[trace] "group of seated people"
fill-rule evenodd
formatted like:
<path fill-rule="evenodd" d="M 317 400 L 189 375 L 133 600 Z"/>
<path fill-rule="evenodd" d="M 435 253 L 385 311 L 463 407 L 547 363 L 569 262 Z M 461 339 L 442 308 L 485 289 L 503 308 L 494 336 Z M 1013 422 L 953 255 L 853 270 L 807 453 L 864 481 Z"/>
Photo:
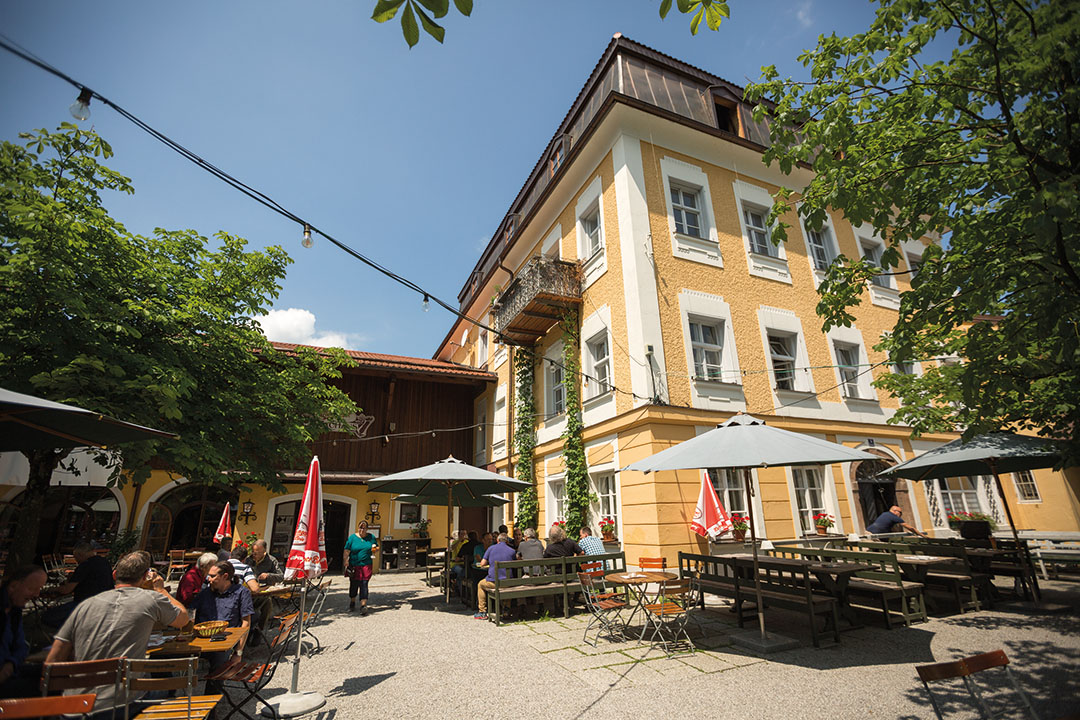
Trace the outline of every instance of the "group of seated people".
<path fill-rule="evenodd" d="M 602 540 L 594 536 L 590 528 L 585 526 L 580 529 L 578 542 L 568 538 L 562 525 L 554 524 L 550 527 L 546 546 L 539 540 L 535 528 L 515 529 L 512 538 L 508 533 L 505 525 L 499 526 L 497 533 L 485 532 L 481 538 L 476 531 L 460 531 L 457 540 L 450 546 L 450 556 L 454 559 L 451 567 L 454 583 L 461 584 L 467 576 L 477 584 L 477 608 L 476 619 L 487 619 L 486 594 L 495 588 L 495 562 L 589 555 L 600 555 L 606 552 Z M 507 570 L 499 569 L 498 576 L 502 579 L 507 578 Z M 529 574 L 530 568 L 525 568 L 524 574 Z"/>
<path fill-rule="evenodd" d="M 42 623 L 62 616 L 45 663 L 126 657 L 145 658 L 152 632 L 165 627 L 187 628 L 194 622 L 225 620 L 229 627 L 251 628 L 260 616 L 264 627 L 273 611 L 268 597 L 253 601 L 252 590 L 258 590 L 260 581 L 269 585 L 284 579 L 278 561 L 268 553 L 265 540 L 254 542 L 250 556 L 242 543 L 231 549 L 227 561 L 214 552 L 206 552 L 183 574 L 175 595 L 170 593 L 162 576 L 154 569 L 151 555 L 143 550 L 126 554 L 110 569 L 106 560 L 81 543 L 73 552 L 80 564 L 60 590 L 73 593 L 73 601 L 43 614 Z M 40 696 L 39 681 L 42 667 L 26 664 L 29 650 L 23 627 L 23 608 L 39 594 L 49 579 L 44 569 L 34 564 L 15 569 L 0 587 L 0 698 Z M 97 694 L 96 710 L 127 704 L 128 698 L 115 698 L 113 686 L 84 689 Z M 209 664 L 211 673 L 229 660 L 233 653 L 203 653 Z M 242 654 L 247 635 L 237 644 L 235 652 Z"/>

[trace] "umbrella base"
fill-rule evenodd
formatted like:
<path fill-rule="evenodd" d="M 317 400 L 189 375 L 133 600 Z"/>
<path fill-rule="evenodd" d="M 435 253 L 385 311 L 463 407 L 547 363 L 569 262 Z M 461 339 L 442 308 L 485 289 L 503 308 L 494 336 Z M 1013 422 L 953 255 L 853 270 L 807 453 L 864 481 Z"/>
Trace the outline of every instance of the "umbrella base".
<path fill-rule="evenodd" d="M 748 630 L 731 636 L 732 641 L 738 646 L 756 653 L 764 654 L 797 648 L 801 645 L 797 640 L 771 632 L 766 632 L 763 637 L 759 630 Z"/>
<path fill-rule="evenodd" d="M 274 717 L 274 709 L 278 716 L 284 718 L 292 718 L 310 713 L 321 708 L 326 704 L 326 700 L 321 694 L 313 692 L 291 692 L 275 698 L 269 705 L 262 708 L 261 713 L 264 717 Z"/>

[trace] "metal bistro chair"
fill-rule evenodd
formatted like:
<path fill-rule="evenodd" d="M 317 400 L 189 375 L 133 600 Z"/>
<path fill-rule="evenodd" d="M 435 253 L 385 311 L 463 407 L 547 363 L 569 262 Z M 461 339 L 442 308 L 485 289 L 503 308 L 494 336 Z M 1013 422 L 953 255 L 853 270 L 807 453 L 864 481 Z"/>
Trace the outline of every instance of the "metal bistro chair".
<path fill-rule="evenodd" d="M 149 691 L 185 690 L 185 697 L 170 699 L 141 708 L 133 720 L 205 720 L 222 698 L 222 694 L 195 696 L 197 656 L 173 659 L 126 659 L 124 677 L 125 697 L 132 698 L 136 692 Z M 167 676 L 138 677 L 140 673 L 172 674 Z M 129 718 L 129 707 L 125 705 L 125 720 Z"/>
<path fill-rule="evenodd" d="M 122 693 L 122 666 L 125 658 L 117 657 L 106 659 L 83 661 L 46 663 L 43 667 L 41 687 L 43 697 L 61 690 L 105 687 L 112 685 L 114 689 L 113 700 L 114 704 L 112 716 L 115 717 L 115 703 L 125 701 L 125 697 Z"/>
<path fill-rule="evenodd" d="M 1001 716 L 1016 709 L 1012 707 L 999 708 L 996 712 L 992 712 L 970 675 L 995 668 L 1001 667 L 1019 698 L 1027 716 L 1035 720 L 1040 720 L 1029 699 L 1022 689 L 1008 666 L 1009 661 L 1003 650 L 996 650 L 956 660 L 921 666 L 916 666 L 916 670 L 927 692 L 938 720 L 944 720 L 944 716 L 936 698 L 930 687 L 929 682 L 959 678 L 963 680 L 964 685 L 977 707 L 980 719 L 987 720 Z"/>
<path fill-rule="evenodd" d="M 36 698 L 23 698 L 0 700 L 0 718 L 25 719 L 64 715 L 72 715 L 81 714 L 84 718 L 93 710 L 96 698 L 96 694 L 82 694 L 76 695 L 46 697 Z"/>
<path fill-rule="evenodd" d="M 579 572 L 578 576 L 580 585 L 585 599 L 585 604 L 591 616 L 590 620 L 585 629 L 583 640 L 588 643 L 588 634 L 593 627 L 597 626 L 596 636 L 591 644 L 596 648 L 601 633 L 607 633 L 610 639 L 616 642 L 625 639 L 625 622 L 619 617 L 622 610 L 629 607 L 629 603 L 614 593 L 604 592 L 602 586 L 597 584 L 592 573 L 584 572 Z"/>
<path fill-rule="evenodd" d="M 666 557 L 639 557 L 638 562 L 639 569 L 644 572 L 653 571 L 660 571 L 662 572 L 667 570 Z M 645 584 L 635 591 L 641 593 L 645 596 L 646 601 L 655 602 L 659 599 L 659 587 L 655 592 L 649 593 Z"/>
<path fill-rule="evenodd" d="M 651 643 L 662 645 L 667 652 L 670 645 L 679 645 L 680 637 L 684 639 L 691 652 L 696 648 L 685 629 L 695 607 L 700 601 L 700 587 L 696 580 L 690 579 L 681 579 L 662 583 L 656 603 L 645 603 L 646 625 L 642 633 L 642 639 L 651 627 L 653 631 L 648 640 Z"/>
<path fill-rule="evenodd" d="M 169 550 L 167 554 L 168 565 L 165 580 L 170 583 L 174 576 L 182 577 L 187 570 L 190 563 L 186 560 L 186 551 L 182 550 Z"/>

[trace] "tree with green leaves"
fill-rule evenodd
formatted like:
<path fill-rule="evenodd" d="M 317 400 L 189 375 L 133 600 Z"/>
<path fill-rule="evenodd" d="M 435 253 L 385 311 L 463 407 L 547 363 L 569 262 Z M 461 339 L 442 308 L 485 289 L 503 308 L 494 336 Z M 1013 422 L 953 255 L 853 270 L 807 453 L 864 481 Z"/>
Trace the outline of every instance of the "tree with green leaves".
<path fill-rule="evenodd" d="M 241 483 L 281 488 L 280 470 L 304 462 L 308 453 L 305 443 L 340 423 L 358 408 L 331 382 L 350 361 L 343 352 L 280 354 L 268 343 L 257 322 L 277 296 L 289 259 L 282 247 L 248 251 L 242 238 L 219 232 L 214 243 L 192 231 L 156 230 L 151 238 L 130 233 L 106 212 L 104 194 L 134 192 L 129 180 L 100 163 L 112 155 L 109 145 L 94 133 L 66 123 L 55 133 L 22 134 L 24 145 L 5 142 L 0 147 L 0 386 L 97 411 L 120 419 L 177 433 L 179 438 L 126 444 L 96 458 L 113 469 L 110 483 L 144 482 L 154 464 L 190 481 L 236 487 Z M 38 519 L 53 472 L 67 456 L 64 450 L 29 451 L 30 470 L 8 567 L 31 558 L 38 534 Z"/>
<path fill-rule="evenodd" d="M 405 40 L 411 49 L 420 41 L 420 28 L 440 43 L 445 39 L 445 28 L 434 21 L 446 16 L 449 11 L 449 0 L 377 0 L 371 18 L 379 23 L 384 23 L 400 15 L 401 28 Z M 691 16 L 690 31 L 696 35 L 703 20 L 711 30 L 717 30 L 723 18 L 729 17 L 728 2 L 720 0 L 677 0 L 676 5 L 679 12 Z M 471 16 L 474 0 L 454 0 L 454 4 L 460 15 Z M 673 0 L 661 0 L 659 14 L 662 19 L 666 17 L 672 8 Z"/>
<path fill-rule="evenodd" d="M 923 361 L 923 375 L 885 374 L 876 384 L 900 397 L 901 408 L 890 422 L 910 425 L 916 433 L 960 429 L 969 435 L 1002 428 L 1018 428 L 1069 441 L 1069 462 L 1080 460 L 1080 64 L 1080 5 L 1066 2 L 1025 0 L 883 0 L 868 31 L 850 37 L 822 36 L 816 48 L 799 56 L 812 78 L 804 82 L 781 78 L 774 67 L 763 68 L 764 79 L 746 90 L 759 118 L 768 116 L 773 141 L 764 158 L 790 174 L 801 166 L 813 171 L 806 185 L 781 192 L 770 219 L 777 220 L 798 199 L 798 214 L 812 229 L 820 226 L 827 209 L 838 209 L 854 224 L 867 223 L 884 232 L 888 247 L 880 259 L 838 257 L 821 285 L 818 311 L 826 328 L 853 323 L 851 308 L 866 300 L 866 282 L 879 273 L 911 274 L 911 289 L 901 294 L 897 326 L 878 346 L 894 362 Z M 903 255 L 927 237 L 943 239 L 926 247 L 914 272 Z M 956 358 L 959 362 L 937 365 L 935 358 Z M 787 238 L 781 222 L 775 240 Z"/>

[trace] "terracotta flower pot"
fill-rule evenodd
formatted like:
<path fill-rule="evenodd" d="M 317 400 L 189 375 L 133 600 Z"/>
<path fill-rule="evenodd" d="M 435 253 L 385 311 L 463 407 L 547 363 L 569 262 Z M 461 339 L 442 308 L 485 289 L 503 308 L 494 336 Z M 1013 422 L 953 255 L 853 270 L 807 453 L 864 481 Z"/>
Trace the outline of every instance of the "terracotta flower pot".
<path fill-rule="evenodd" d="M 615 540 L 614 533 L 610 531 L 602 531 L 602 539 L 609 542 Z"/>
<path fill-rule="evenodd" d="M 816 533 L 819 535 L 827 535 L 829 528 L 825 526 L 819 525 L 816 528 Z"/>
<path fill-rule="evenodd" d="M 745 530 L 738 530 L 734 529 L 730 532 L 732 532 L 733 539 L 737 542 L 743 542 L 747 531 Z"/>

